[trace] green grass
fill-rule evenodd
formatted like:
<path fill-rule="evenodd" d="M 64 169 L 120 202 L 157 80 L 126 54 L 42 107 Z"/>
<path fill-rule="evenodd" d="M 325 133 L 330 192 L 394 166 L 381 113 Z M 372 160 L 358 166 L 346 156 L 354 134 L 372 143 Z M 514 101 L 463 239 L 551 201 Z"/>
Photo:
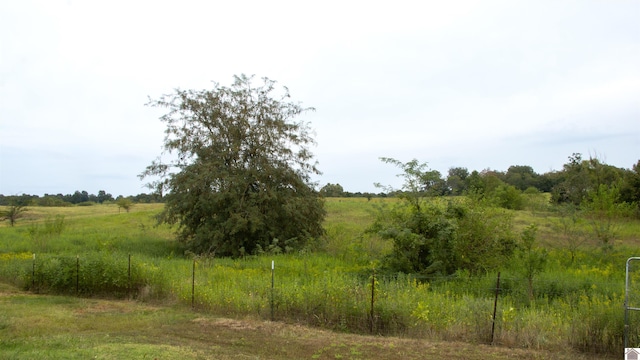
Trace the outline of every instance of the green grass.
<path fill-rule="evenodd" d="M 278 322 L 267 322 L 249 318 L 237 319 L 222 318 L 172 305 L 71 297 L 26 294 L 13 287 L 0 284 L 0 358 L 9 359 L 245 359 L 417 359 L 431 358 L 462 359 L 546 359 L 550 357 L 557 359 L 604 359 L 604 357 L 590 356 L 570 351 L 526 350 L 456 342 L 429 341 L 403 338 L 353 335 L 326 331 Z"/>
<path fill-rule="evenodd" d="M 25 218 L 18 220 L 16 227 L 9 227 L 7 222 L 0 223 L 0 232 L 1 236 L 0 251 L 7 252 L 60 253 L 78 254 L 88 251 L 115 251 L 127 253 L 131 252 L 153 256 L 160 256 L 177 251 L 172 241 L 171 230 L 166 226 L 156 226 L 154 216 L 161 210 L 162 204 L 136 204 L 129 213 L 119 211 L 117 205 L 99 205 L 80 207 L 30 207 Z M 33 239 L 29 234 L 29 229 L 34 226 L 42 226 L 47 219 L 59 215 L 64 216 L 65 228 L 61 236 L 55 238 Z"/>
<path fill-rule="evenodd" d="M 78 347 L 78 358 L 86 358 L 94 348 L 100 348 L 99 355 L 125 349 L 135 356 L 198 358 L 208 358 L 206 339 L 198 340 L 195 331 L 193 343 L 185 348 L 167 339 L 159 322 L 170 322 L 173 315 L 179 324 L 192 324 L 191 312 L 183 310 L 194 304 L 199 316 L 220 316 L 250 323 L 256 328 L 273 317 L 280 323 L 302 324 L 337 331 L 326 336 L 335 338 L 308 352 L 283 346 L 282 355 L 253 354 L 252 342 L 232 344 L 241 353 L 264 358 L 284 358 L 288 355 L 301 358 L 372 358 L 356 354 L 367 349 L 384 353 L 386 345 L 361 345 L 372 339 L 367 337 L 340 346 L 352 333 L 368 334 L 371 328 L 371 275 L 376 264 L 390 249 L 389 242 L 363 232 L 372 221 L 378 208 L 395 199 L 327 199 L 326 237 L 315 252 L 295 254 L 269 254 L 241 259 L 197 259 L 194 295 L 192 289 L 193 260 L 185 258 L 167 226 L 155 227 L 153 216 L 160 211 L 161 205 L 137 204 L 129 213 L 119 212 L 116 205 L 58 208 L 31 208 L 15 227 L 0 224 L 0 280 L 34 292 L 79 295 L 85 298 L 49 297 L 11 293 L 0 300 L 21 299 L 8 307 L 24 302 L 29 305 L 0 314 L 0 330 L 17 338 L 1 345 L 3 350 L 17 348 L 19 352 L 6 352 L 8 358 L 54 358 L 72 336 L 85 344 Z M 540 208 L 535 211 L 513 211 L 516 230 L 533 223 L 538 224 L 540 241 L 550 249 L 546 269 L 534 279 L 535 300 L 528 299 L 524 278 L 516 263 L 505 265 L 501 276 L 502 290 L 498 305 L 495 344 L 511 348 L 525 348 L 533 359 L 546 351 L 562 354 L 568 350 L 621 355 L 622 305 L 625 260 L 636 254 L 640 221 L 618 220 L 619 236 L 612 251 L 602 252 L 595 242 L 585 242 L 572 263 L 555 225 L 559 214 Z M 373 329 L 375 334 L 418 339 L 428 339 L 432 342 L 451 341 L 475 355 L 474 348 L 489 342 L 496 274 L 474 277 L 459 273 L 455 278 L 432 279 L 427 284 L 408 276 L 394 277 L 376 276 Z M 121 303 L 141 310 L 106 311 L 88 323 L 135 321 L 130 330 L 116 329 L 105 339 L 80 326 L 84 322 L 64 312 L 57 315 L 53 307 L 83 307 L 96 296 L 138 299 Z M 20 334 L 15 323 L 40 323 L 26 308 L 51 307 L 51 323 L 72 323 L 69 338 L 60 333 L 45 338 Z M 64 215 L 66 229 L 59 235 L 34 239 L 29 231 L 57 215 Z M 275 287 L 271 290 L 271 261 L 275 262 Z M 44 323 L 30 331 L 46 333 L 51 330 Z M 415 352 L 407 352 L 409 358 L 426 350 L 421 344 Z M 285 336 L 283 340 L 304 348 L 304 344 Z M 579 225 L 586 234 L 589 229 L 586 221 Z M 132 260 L 130 279 L 128 272 L 128 255 Z M 436 353 L 444 357 L 447 350 L 440 349 Z M 27 352 L 28 343 L 32 345 L 35 352 Z M 161 340 L 151 341 L 149 333 Z M 181 332 L 192 333 L 178 325 Z M 392 359 L 396 349 L 387 353 Z"/>

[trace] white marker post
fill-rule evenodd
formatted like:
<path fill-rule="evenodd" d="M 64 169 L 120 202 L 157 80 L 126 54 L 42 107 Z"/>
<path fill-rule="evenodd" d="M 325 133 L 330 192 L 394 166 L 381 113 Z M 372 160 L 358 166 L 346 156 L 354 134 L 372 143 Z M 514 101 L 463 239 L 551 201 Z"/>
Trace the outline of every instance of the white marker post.
<path fill-rule="evenodd" d="M 271 321 L 274 321 L 274 260 L 272 260 L 271 273 L 271 317 Z"/>
<path fill-rule="evenodd" d="M 33 253 L 33 258 L 32 275 L 32 291 L 35 291 L 35 280 L 36 262 L 36 255 L 37 254 Z"/>

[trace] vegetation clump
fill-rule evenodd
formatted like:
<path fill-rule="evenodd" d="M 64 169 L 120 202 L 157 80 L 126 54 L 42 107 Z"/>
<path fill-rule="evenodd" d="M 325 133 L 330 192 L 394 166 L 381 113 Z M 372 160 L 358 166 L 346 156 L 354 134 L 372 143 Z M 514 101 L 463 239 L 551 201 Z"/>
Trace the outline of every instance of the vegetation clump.
<path fill-rule="evenodd" d="M 427 165 L 414 160 L 404 164 L 394 159 L 383 158 L 383 161 L 400 167 L 405 173 L 398 175 L 404 178 L 403 188 L 397 191 L 402 201 L 396 203 L 390 208 L 383 208 L 369 231 L 393 241 L 393 251 L 383 259 L 383 268 L 388 271 L 424 275 L 449 275 L 459 271 L 468 271 L 473 274 L 484 273 L 494 270 L 510 258 L 516 247 L 515 238 L 511 229 L 511 216 L 502 210 L 491 207 L 474 197 L 443 202 L 432 197 L 432 184 L 433 172 L 427 170 Z"/>

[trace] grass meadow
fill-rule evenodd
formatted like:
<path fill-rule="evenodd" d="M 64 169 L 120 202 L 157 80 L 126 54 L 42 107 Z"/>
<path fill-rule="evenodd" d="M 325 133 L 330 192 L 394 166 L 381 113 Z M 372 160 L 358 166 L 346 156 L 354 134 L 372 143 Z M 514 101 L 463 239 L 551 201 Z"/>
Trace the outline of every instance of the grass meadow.
<path fill-rule="evenodd" d="M 493 318 L 497 272 L 474 277 L 461 272 L 454 276 L 428 279 L 402 275 L 384 276 L 374 273 L 382 258 L 391 248 L 391 244 L 363 231 L 374 219 L 377 209 L 395 199 L 329 198 L 327 202 L 326 237 L 313 248 L 293 254 L 266 254 L 238 259 L 186 257 L 167 226 L 155 226 L 154 216 L 161 210 L 161 204 L 136 204 L 129 212 L 119 211 L 116 204 L 58 208 L 31 207 L 14 227 L 0 224 L 0 280 L 5 288 L 0 315 L 0 340 L 0 355 L 18 358 L 33 358 L 27 350 L 32 347 L 43 353 L 63 351 L 70 342 L 78 341 L 102 355 L 130 348 L 132 354 L 166 354 L 160 358 L 206 358 L 214 350 L 204 339 L 195 339 L 197 331 L 181 329 L 190 326 L 202 331 L 203 336 L 216 329 L 223 335 L 247 327 L 252 331 L 243 335 L 248 349 L 260 338 L 258 328 L 278 338 L 283 348 L 300 345 L 301 349 L 287 349 L 293 358 L 336 358 L 366 359 L 382 352 L 388 358 L 418 358 L 427 352 L 418 341 L 429 340 L 437 349 L 433 356 L 473 357 L 474 349 L 486 349 L 475 358 L 491 353 L 497 359 L 518 354 L 524 358 L 563 358 L 621 357 L 623 351 L 625 263 L 628 257 L 640 255 L 640 220 L 616 220 L 614 247 L 604 250 L 590 233 L 592 224 L 585 218 L 570 222 L 544 205 L 513 213 L 516 230 L 535 222 L 539 228 L 538 239 L 548 250 L 545 270 L 534 278 L 534 298 L 529 297 L 526 280 L 515 260 L 500 270 L 500 287 L 494 324 Z M 315 336 L 324 340 L 308 350 L 284 334 L 318 331 Z M 91 332 L 91 323 L 113 321 L 117 337 L 107 339 Z M 68 336 L 38 337 L 59 322 L 73 324 Z M 630 338 L 637 347 L 640 318 L 632 313 Z M 170 339 L 177 333 L 193 334 L 186 347 Z M 251 355 L 257 358 L 292 358 L 276 351 Z M 157 336 L 158 341 L 131 340 L 135 337 Z M 401 357 L 402 351 L 390 348 L 394 342 L 408 351 Z M 217 324 L 222 317 L 238 327 Z M 360 345 L 354 334 L 365 334 Z M 128 332 L 123 324 L 126 319 L 132 324 Z M 640 304 L 640 284 L 635 291 Z M 441 344 L 454 344 L 445 351 Z M 165 325 L 167 335 L 159 335 Z M 573 233 L 583 234 L 577 241 Z M 415 350 L 416 357 L 406 355 Z M 469 351 L 454 353 L 463 348 Z"/>

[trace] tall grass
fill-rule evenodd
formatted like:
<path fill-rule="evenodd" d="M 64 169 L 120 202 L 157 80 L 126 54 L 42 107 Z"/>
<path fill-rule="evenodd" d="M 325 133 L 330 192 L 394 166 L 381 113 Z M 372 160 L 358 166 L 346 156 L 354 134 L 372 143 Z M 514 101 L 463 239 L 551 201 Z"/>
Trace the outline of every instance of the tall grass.
<path fill-rule="evenodd" d="M 155 227 L 153 217 L 160 209 L 156 205 L 137 205 L 128 213 L 118 213 L 114 207 L 100 206 L 61 209 L 65 218 L 65 231 L 49 239 L 46 248 L 41 248 L 29 238 L 29 226 L 41 226 L 48 217 L 58 215 L 55 208 L 36 209 L 15 227 L 0 227 L 0 279 L 35 291 L 93 296 L 110 296 L 179 302 L 199 310 L 232 317 L 252 317 L 307 324 L 342 331 L 410 336 L 484 343 L 491 342 L 491 327 L 495 327 L 494 344 L 544 349 L 572 347 L 587 352 L 622 354 L 624 270 L 626 258 L 637 254 L 637 248 L 618 246 L 606 253 L 595 247 L 584 247 L 572 263 L 561 246 L 550 246 L 546 267 L 534 280 L 534 299 L 529 299 L 526 280 L 518 269 L 517 263 L 503 264 L 495 325 L 492 318 L 497 275 L 493 273 L 473 277 L 463 272 L 447 278 L 420 278 L 398 274 L 374 274 L 377 262 L 389 249 L 389 244 L 380 239 L 362 234 L 382 200 L 350 199 L 328 199 L 327 235 L 316 252 L 295 254 L 268 254 L 237 259 L 195 258 L 186 258 L 171 236 L 171 228 Z M 522 224 L 534 219 L 543 225 L 554 216 L 521 212 Z M 639 338 L 640 317 L 636 317 L 631 336 Z M 548 231 L 544 236 L 553 245 L 553 231 Z M 276 264 L 272 275 L 272 260 Z"/>

